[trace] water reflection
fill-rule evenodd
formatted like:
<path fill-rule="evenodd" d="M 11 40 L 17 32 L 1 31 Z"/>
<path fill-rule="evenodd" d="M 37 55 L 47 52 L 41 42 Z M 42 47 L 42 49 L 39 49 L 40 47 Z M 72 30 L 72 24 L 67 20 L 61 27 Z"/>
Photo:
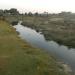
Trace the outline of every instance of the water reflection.
<path fill-rule="evenodd" d="M 70 65 L 75 72 L 75 49 L 70 48 L 72 49 L 70 49 L 66 46 L 57 44 L 56 42 L 52 41 L 46 41 L 44 35 L 38 32 L 37 32 L 34 30 L 30 28 L 22 26 L 23 25 L 18 25 L 14 26 L 16 29 L 20 34 L 19 36 L 23 39 L 24 39 L 33 46 L 38 47 L 44 49 L 57 57 L 59 57 L 57 58 L 64 62 Z"/>

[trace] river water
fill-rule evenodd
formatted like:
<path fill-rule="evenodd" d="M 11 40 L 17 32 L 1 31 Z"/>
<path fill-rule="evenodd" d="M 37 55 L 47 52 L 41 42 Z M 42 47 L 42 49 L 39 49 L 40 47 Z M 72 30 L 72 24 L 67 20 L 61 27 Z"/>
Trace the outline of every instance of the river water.
<path fill-rule="evenodd" d="M 16 32 L 17 31 L 21 34 L 19 36 L 33 46 L 36 47 L 44 49 L 44 50 L 53 55 L 60 60 L 65 63 L 69 65 L 73 71 L 74 73 L 75 69 L 75 49 L 71 48 L 70 49 L 66 46 L 62 45 L 60 45 L 57 43 L 53 41 L 49 41 L 45 40 L 45 39 L 44 35 L 39 32 L 36 32 L 36 30 L 26 27 L 22 25 L 18 24 L 19 25 L 15 25 L 14 28 L 16 28 Z"/>

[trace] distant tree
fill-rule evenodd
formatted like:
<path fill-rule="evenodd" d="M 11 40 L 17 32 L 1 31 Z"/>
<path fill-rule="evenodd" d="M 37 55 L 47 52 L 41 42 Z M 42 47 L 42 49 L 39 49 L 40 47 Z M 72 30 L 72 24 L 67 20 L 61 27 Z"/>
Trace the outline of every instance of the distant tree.
<path fill-rule="evenodd" d="M 5 14 L 10 12 L 8 11 L 10 10 L 5 9 L 4 12 Z"/>
<path fill-rule="evenodd" d="M 0 18 L 1 20 L 5 20 L 4 13 L 4 12 L 1 8 L 0 11 Z"/>
<path fill-rule="evenodd" d="M 26 15 L 28 15 L 26 11 L 25 14 Z"/>
<path fill-rule="evenodd" d="M 10 14 L 15 15 L 19 14 L 19 11 L 17 9 L 13 8 L 12 7 L 9 11 Z"/>
<path fill-rule="evenodd" d="M 33 16 L 32 12 L 30 12 L 29 11 L 28 16 Z"/>
<path fill-rule="evenodd" d="M 9 10 L 5 9 L 4 12 L 4 16 L 6 16 L 10 15 L 10 14 Z"/>
<path fill-rule="evenodd" d="M 36 13 L 33 14 L 36 16 L 38 16 L 39 15 L 37 11 Z"/>
<path fill-rule="evenodd" d="M 0 16 L 3 16 L 3 12 L 4 13 L 2 9 L 0 9 Z"/>

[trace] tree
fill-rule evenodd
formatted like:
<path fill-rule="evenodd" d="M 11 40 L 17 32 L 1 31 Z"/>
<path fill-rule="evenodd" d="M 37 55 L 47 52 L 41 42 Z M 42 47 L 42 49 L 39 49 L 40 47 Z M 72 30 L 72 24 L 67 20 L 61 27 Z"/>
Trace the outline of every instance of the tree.
<path fill-rule="evenodd" d="M 39 15 L 37 11 L 36 13 L 33 14 L 36 16 L 38 16 Z"/>
<path fill-rule="evenodd" d="M 10 14 L 15 15 L 19 14 L 19 11 L 17 9 L 13 8 L 12 7 L 9 11 Z"/>
<path fill-rule="evenodd" d="M 4 12 L 4 14 L 8 14 L 9 12 L 9 10 L 5 9 Z"/>
<path fill-rule="evenodd" d="M 26 11 L 25 14 L 26 15 L 28 15 Z"/>
<path fill-rule="evenodd" d="M 0 16 L 3 16 L 3 12 L 4 13 L 2 9 L 0 9 Z"/>
<path fill-rule="evenodd" d="M 29 12 L 28 14 L 29 16 L 33 16 L 32 12 Z"/>
<path fill-rule="evenodd" d="M 5 20 L 4 13 L 4 12 L 1 8 L 0 10 L 0 20 Z"/>

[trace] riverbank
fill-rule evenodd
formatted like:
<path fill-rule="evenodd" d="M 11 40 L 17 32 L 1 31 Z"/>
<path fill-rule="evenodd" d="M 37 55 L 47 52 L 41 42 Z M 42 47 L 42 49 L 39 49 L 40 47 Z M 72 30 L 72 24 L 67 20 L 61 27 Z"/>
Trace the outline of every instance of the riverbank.
<path fill-rule="evenodd" d="M 15 29 L 11 26 L 10 25 L 10 24 L 4 21 L 0 20 L 0 74 L 3 75 L 68 75 L 64 72 L 63 67 L 62 70 L 60 70 L 61 68 L 59 67 L 60 65 L 55 62 L 57 61 L 46 53 L 39 49 L 34 48 L 29 45 L 25 42 L 24 42 L 20 39 L 15 31 Z"/>
<path fill-rule="evenodd" d="M 75 16 L 74 18 L 75 14 L 73 17 L 73 14 L 67 15 L 68 14 L 63 15 L 59 15 L 55 14 L 57 15 L 52 14 L 54 15 L 42 16 L 34 16 L 22 15 L 6 16 L 6 20 L 13 24 L 15 23 L 15 25 L 18 21 L 22 20 L 23 21 L 22 25 L 30 27 L 34 29 L 39 32 L 39 31 L 43 33 L 47 41 L 48 40 L 49 42 L 49 40 L 53 40 L 62 45 L 65 45 L 71 48 L 75 48 L 75 33 L 74 35 L 75 29 Z"/>
<path fill-rule="evenodd" d="M 59 17 L 60 16 L 52 17 L 47 16 L 49 17 L 36 17 L 30 16 L 32 17 L 25 17 L 24 16 L 22 25 L 30 27 L 36 30 L 37 31 L 42 32 L 43 35 L 44 33 L 44 35 L 46 39 L 46 40 L 51 41 L 49 40 L 53 40 L 62 45 L 65 45 L 69 47 L 74 48 L 75 46 L 75 34 L 74 36 L 75 28 L 75 22 L 71 19 L 73 18 L 65 19 L 65 18 L 61 16 Z"/>

